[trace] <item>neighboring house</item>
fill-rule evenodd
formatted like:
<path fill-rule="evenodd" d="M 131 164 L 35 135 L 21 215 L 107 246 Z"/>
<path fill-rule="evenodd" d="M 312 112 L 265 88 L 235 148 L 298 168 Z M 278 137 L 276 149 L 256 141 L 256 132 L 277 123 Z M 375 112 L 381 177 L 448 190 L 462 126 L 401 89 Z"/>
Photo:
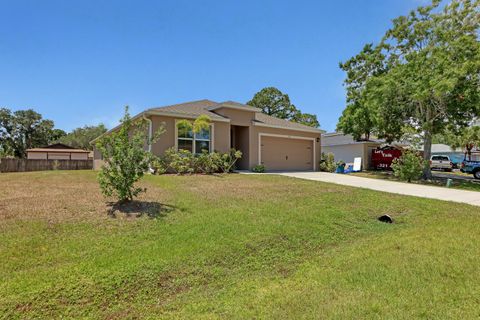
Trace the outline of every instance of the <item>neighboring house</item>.
<path fill-rule="evenodd" d="M 211 151 L 227 152 L 232 148 L 239 150 L 244 154 L 237 164 L 238 169 L 248 170 L 259 164 L 264 164 L 269 171 L 282 170 L 317 170 L 318 162 L 320 158 L 320 148 L 321 130 L 263 114 L 260 109 L 239 103 L 230 101 L 219 103 L 208 100 L 197 101 L 149 109 L 135 116 L 134 118 L 145 117 L 149 122 L 149 131 L 151 135 L 163 124 L 165 131 L 156 143 L 147 147 L 156 155 L 162 155 L 168 148 L 185 149 L 197 154 L 202 148 Z M 179 132 L 176 122 L 182 119 L 195 119 L 201 115 L 208 115 L 212 121 L 209 131 L 194 135 L 192 132 Z M 94 154 L 94 168 L 98 169 L 101 165 L 101 154 L 95 149 Z"/>
<path fill-rule="evenodd" d="M 76 149 L 67 145 L 58 143 L 41 148 L 37 148 L 27 149 L 27 159 L 48 160 L 88 160 L 88 156 L 90 151 L 81 149 Z"/>
<path fill-rule="evenodd" d="M 385 144 L 384 140 L 373 139 L 365 141 L 356 141 L 351 135 L 347 134 L 346 135 L 340 132 L 334 132 L 332 133 L 326 133 L 322 135 L 322 139 L 321 148 L 323 153 L 333 153 L 336 161 L 342 160 L 346 163 L 353 163 L 356 157 L 362 157 L 362 169 L 370 169 L 372 150 L 377 148 Z"/>
<path fill-rule="evenodd" d="M 450 160 L 455 164 L 460 164 L 464 159 L 464 150 L 461 148 L 454 150 L 449 146 L 444 144 L 432 144 L 431 153 L 433 155 L 444 155 L 449 156 Z M 423 147 L 421 147 L 419 151 L 423 151 Z"/>

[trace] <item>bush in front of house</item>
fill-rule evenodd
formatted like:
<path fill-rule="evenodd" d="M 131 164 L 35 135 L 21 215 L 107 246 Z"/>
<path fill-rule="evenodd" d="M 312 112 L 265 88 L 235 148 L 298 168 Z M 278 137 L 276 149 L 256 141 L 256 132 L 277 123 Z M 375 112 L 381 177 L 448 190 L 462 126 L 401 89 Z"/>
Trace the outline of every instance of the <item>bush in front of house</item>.
<path fill-rule="evenodd" d="M 263 173 L 267 170 L 266 169 L 265 165 L 261 164 L 262 165 L 257 165 L 252 168 L 252 171 L 256 173 Z"/>
<path fill-rule="evenodd" d="M 165 151 L 164 156 L 156 159 L 151 165 L 152 170 L 159 174 L 167 172 L 172 172 L 178 174 L 191 174 L 198 173 L 202 174 L 225 173 L 231 172 L 233 170 L 236 163 L 242 156 L 241 151 L 233 149 L 226 153 L 212 152 L 210 153 L 204 149 L 200 154 L 194 154 L 187 150 L 175 150 L 175 148 L 170 148 Z"/>
<path fill-rule="evenodd" d="M 417 153 L 413 151 L 405 150 L 400 158 L 394 159 L 391 166 L 393 170 L 395 176 L 402 180 L 410 182 L 413 180 L 418 180 L 422 175 L 423 170 L 426 164 L 425 160 Z"/>
<path fill-rule="evenodd" d="M 146 121 L 142 120 L 133 120 L 128 113 L 128 107 L 126 107 L 124 116 L 121 121 L 121 125 L 118 130 L 114 131 L 107 135 L 102 136 L 98 139 L 96 146 L 103 156 L 104 164 L 98 174 L 98 179 L 102 193 L 106 196 L 115 196 L 122 203 L 129 202 L 140 193 L 146 190 L 137 186 L 136 182 L 140 180 L 148 169 L 152 160 L 152 154 L 145 150 L 145 143 L 152 144 L 164 130 L 162 126 L 152 137 L 148 137 L 146 127 Z"/>
<path fill-rule="evenodd" d="M 319 171 L 326 172 L 335 172 L 337 166 L 336 165 L 334 157 L 334 154 L 330 152 L 326 154 L 322 152 L 321 157 L 321 159 L 319 165 Z"/>

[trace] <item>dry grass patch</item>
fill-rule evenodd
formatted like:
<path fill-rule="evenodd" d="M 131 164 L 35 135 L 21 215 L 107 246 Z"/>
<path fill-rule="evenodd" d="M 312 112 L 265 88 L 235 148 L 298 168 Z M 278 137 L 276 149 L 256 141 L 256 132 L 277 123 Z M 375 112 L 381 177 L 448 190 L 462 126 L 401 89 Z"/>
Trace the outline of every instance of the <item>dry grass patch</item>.
<path fill-rule="evenodd" d="M 21 220 L 28 221 L 34 219 L 45 220 L 51 223 L 80 221 L 103 220 L 108 218 L 108 214 L 118 217 L 132 217 L 144 215 L 154 216 L 164 209 L 158 199 L 166 200 L 170 198 L 168 192 L 159 188 L 149 188 L 148 192 L 140 196 L 137 201 L 128 208 L 122 208 L 114 205 L 113 199 L 105 199 L 101 193 L 93 171 L 47 171 L 45 172 L 17 173 L 6 173 L 0 174 L 0 185 L 5 186 L 0 193 L 0 224 L 10 220 Z M 147 186 L 146 182 L 142 182 L 143 186 Z"/>

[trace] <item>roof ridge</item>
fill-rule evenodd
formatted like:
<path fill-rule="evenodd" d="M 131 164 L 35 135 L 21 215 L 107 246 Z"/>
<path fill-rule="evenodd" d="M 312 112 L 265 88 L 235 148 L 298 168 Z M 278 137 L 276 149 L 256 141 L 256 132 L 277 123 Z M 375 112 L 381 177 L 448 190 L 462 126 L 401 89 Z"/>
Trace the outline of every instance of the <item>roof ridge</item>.
<path fill-rule="evenodd" d="M 159 109 L 163 108 L 172 107 L 189 104 L 197 103 L 202 102 L 206 102 L 214 104 L 218 104 L 219 103 L 208 99 L 199 99 L 201 100 L 197 100 L 185 102 L 173 104 L 166 105 L 155 107 L 149 108 L 145 111 L 147 111 L 155 109 Z"/>

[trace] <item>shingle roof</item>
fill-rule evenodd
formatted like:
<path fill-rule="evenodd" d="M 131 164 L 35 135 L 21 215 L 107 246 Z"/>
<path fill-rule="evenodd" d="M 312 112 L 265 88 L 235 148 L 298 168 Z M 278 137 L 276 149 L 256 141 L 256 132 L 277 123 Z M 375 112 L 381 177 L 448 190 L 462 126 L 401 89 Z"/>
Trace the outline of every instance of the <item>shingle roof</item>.
<path fill-rule="evenodd" d="M 218 119 L 225 120 L 227 118 L 218 114 L 213 111 L 216 108 L 226 107 L 231 106 L 237 108 L 243 108 L 247 109 L 251 108 L 255 111 L 260 110 L 247 105 L 232 101 L 226 101 L 220 103 L 205 99 L 196 101 L 160 107 L 148 109 L 146 112 L 162 112 L 195 117 L 202 115 L 208 115 L 213 120 Z M 255 123 L 286 128 L 295 129 L 316 131 L 316 130 L 320 131 L 320 129 L 310 127 L 302 124 L 291 122 L 287 120 L 281 119 L 258 112 L 257 111 Z"/>
<path fill-rule="evenodd" d="M 262 123 L 268 125 L 281 127 L 293 129 L 313 130 L 317 130 L 320 131 L 320 129 L 293 122 L 283 119 L 278 118 L 262 113 L 257 113 L 256 116 L 256 123 Z"/>
<path fill-rule="evenodd" d="M 212 120 L 219 119 L 225 120 L 226 118 L 207 109 L 217 105 L 219 103 L 209 100 L 205 99 L 201 100 L 184 103 L 148 109 L 147 112 L 159 112 L 172 113 L 180 115 L 198 117 L 196 116 L 205 115 L 209 116 Z"/>

